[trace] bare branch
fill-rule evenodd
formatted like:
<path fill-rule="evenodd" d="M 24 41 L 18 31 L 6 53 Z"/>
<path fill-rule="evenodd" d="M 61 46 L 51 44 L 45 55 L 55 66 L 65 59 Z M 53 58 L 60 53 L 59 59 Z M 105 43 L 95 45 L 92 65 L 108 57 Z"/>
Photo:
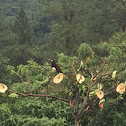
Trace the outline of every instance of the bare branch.
<path fill-rule="evenodd" d="M 106 62 L 106 61 L 105 59 L 101 67 L 98 72 L 94 75 L 93 74 L 93 73 L 90 69 L 89 67 L 89 71 L 92 77 L 91 76 L 91 81 L 88 87 L 88 90 L 86 96 L 85 95 L 84 99 L 81 109 L 79 111 L 79 118 L 83 113 L 82 114 L 83 110 L 84 109 L 88 99 L 91 88 L 93 84 L 93 79 L 100 73 L 104 66 Z"/>
<path fill-rule="evenodd" d="M 104 73 L 100 76 L 105 76 L 110 75 L 114 72 L 112 71 L 111 71 L 107 73 Z"/>
<path fill-rule="evenodd" d="M 79 111 L 79 117 L 81 117 L 82 112 L 87 102 L 88 98 L 89 97 L 85 96 L 84 99 L 81 109 Z"/>
<path fill-rule="evenodd" d="M 84 111 L 88 111 L 90 108 L 94 106 L 97 100 L 98 99 L 94 99 L 87 107 Z"/>
<path fill-rule="evenodd" d="M 61 98 L 62 97 L 53 96 L 46 94 L 25 94 L 14 91 L 10 90 L 7 90 L 8 92 L 17 94 L 25 97 L 29 96 L 34 97 L 46 97 L 58 100 L 69 103 L 69 100 Z"/>
<path fill-rule="evenodd" d="M 89 72 L 93 78 L 93 75 L 94 77 L 93 73 L 89 67 Z"/>
<path fill-rule="evenodd" d="M 101 67 L 97 73 L 92 77 L 92 80 L 99 74 L 105 65 L 105 64 L 107 60 L 105 59 Z"/>

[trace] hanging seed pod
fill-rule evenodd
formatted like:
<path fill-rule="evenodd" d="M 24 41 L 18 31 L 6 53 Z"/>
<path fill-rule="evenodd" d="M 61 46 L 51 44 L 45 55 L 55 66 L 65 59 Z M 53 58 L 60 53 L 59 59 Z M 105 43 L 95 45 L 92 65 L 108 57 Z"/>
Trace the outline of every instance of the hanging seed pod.
<path fill-rule="evenodd" d="M 5 93 L 8 88 L 5 84 L 0 83 L 0 93 Z"/>
<path fill-rule="evenodd" d="M 60 73 L 58 74 L 54 77 L 53 82 L 56 84 L 60 83 L 63 79 L 64 76 L 63 73 Z"/>
<path fill-rule="evenodd" d="M 101 99 L 104 97 L 104 93 L 99 89 L 96 89 L 95 92 L 98 98 Z"/>

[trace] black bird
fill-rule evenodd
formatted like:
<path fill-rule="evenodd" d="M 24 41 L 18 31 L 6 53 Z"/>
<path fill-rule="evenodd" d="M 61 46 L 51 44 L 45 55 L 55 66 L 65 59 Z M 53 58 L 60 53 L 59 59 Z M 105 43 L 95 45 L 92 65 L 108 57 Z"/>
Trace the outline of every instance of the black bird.
<path fill-rule="evenodd" d="M 57 65 L 53 59 L 49 59 L 47 60 L 51 62 L 51 67 L 53 68 L 54 67 L 58 73 L 63 73 L 61 69 L 58 65 L 58 63 Z"/>

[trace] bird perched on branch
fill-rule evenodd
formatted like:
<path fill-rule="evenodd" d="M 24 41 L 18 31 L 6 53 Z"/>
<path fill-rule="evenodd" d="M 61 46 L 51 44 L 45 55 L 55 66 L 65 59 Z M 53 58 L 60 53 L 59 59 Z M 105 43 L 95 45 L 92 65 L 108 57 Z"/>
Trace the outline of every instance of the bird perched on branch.
<path fill-rule="evenodd" d="M 58 65 L 58 63 L 57 65 L 53 59 L 48 59 L 49 62 L 51 62 L 51 68 L 53 68 L 54 67 L 58 73 L 63 73 L 61 69 Z"/>

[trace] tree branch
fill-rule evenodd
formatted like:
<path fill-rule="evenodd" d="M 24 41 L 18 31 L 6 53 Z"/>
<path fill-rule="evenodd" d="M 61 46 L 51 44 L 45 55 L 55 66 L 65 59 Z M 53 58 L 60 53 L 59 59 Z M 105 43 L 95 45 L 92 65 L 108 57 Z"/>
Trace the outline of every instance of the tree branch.
<path fill-rule="evenodd" d="M 25 97 L 29 96 L 36 97 L 46 97 L 58 100 L 69 103 L 69 100 L 64 99 L 60 97 L 48 95 L 49 94 L 25 94 L 14 91 L 11 90 L 7 90 L 8 92 L 17 94 Z"/>
<path fill-rule="evenodd" d="M 92 77 L 92 80 L 99 74 L 105 65 L 105 64 L 107 60 L 105 59 L 101 67 L 97 73 Z"/>
<path fill-rule="evenodd" d="M 93 76 L 93 73 L 92 76 L 91 81 L 99 74 L 105 65 L 105 64 L 107 60 L 105 59 L 102 65 L 97 73 Z M 110 73 L 109 72 L 109 74 L 110 74 Z"/>
<path fill-rule="evenodd" d="M 114 72 L 112 71 L 111 71 L 107 73 L 104 73 L 100 76 L 105 76 L 110 75 Z"/>
<path fill-rule="evenodd" d="M 82 112 L 85 106 L 88 99 L 91 88 L 93 84 L 93 79 L 100 73 L 104 66 L 106 62 L 106 59 L 105 59 L 101 67 L 98 72 L 94 75 L 93 76 L 93 72 L 89 69 L 89 71 L 92 77 L 91 78 L 90 84 L 89 84 L 87 93 L 85 97 L 84 96 L 84 100 L 81 108 L 79 111 L 79 119 L 83 113 Z"/>

